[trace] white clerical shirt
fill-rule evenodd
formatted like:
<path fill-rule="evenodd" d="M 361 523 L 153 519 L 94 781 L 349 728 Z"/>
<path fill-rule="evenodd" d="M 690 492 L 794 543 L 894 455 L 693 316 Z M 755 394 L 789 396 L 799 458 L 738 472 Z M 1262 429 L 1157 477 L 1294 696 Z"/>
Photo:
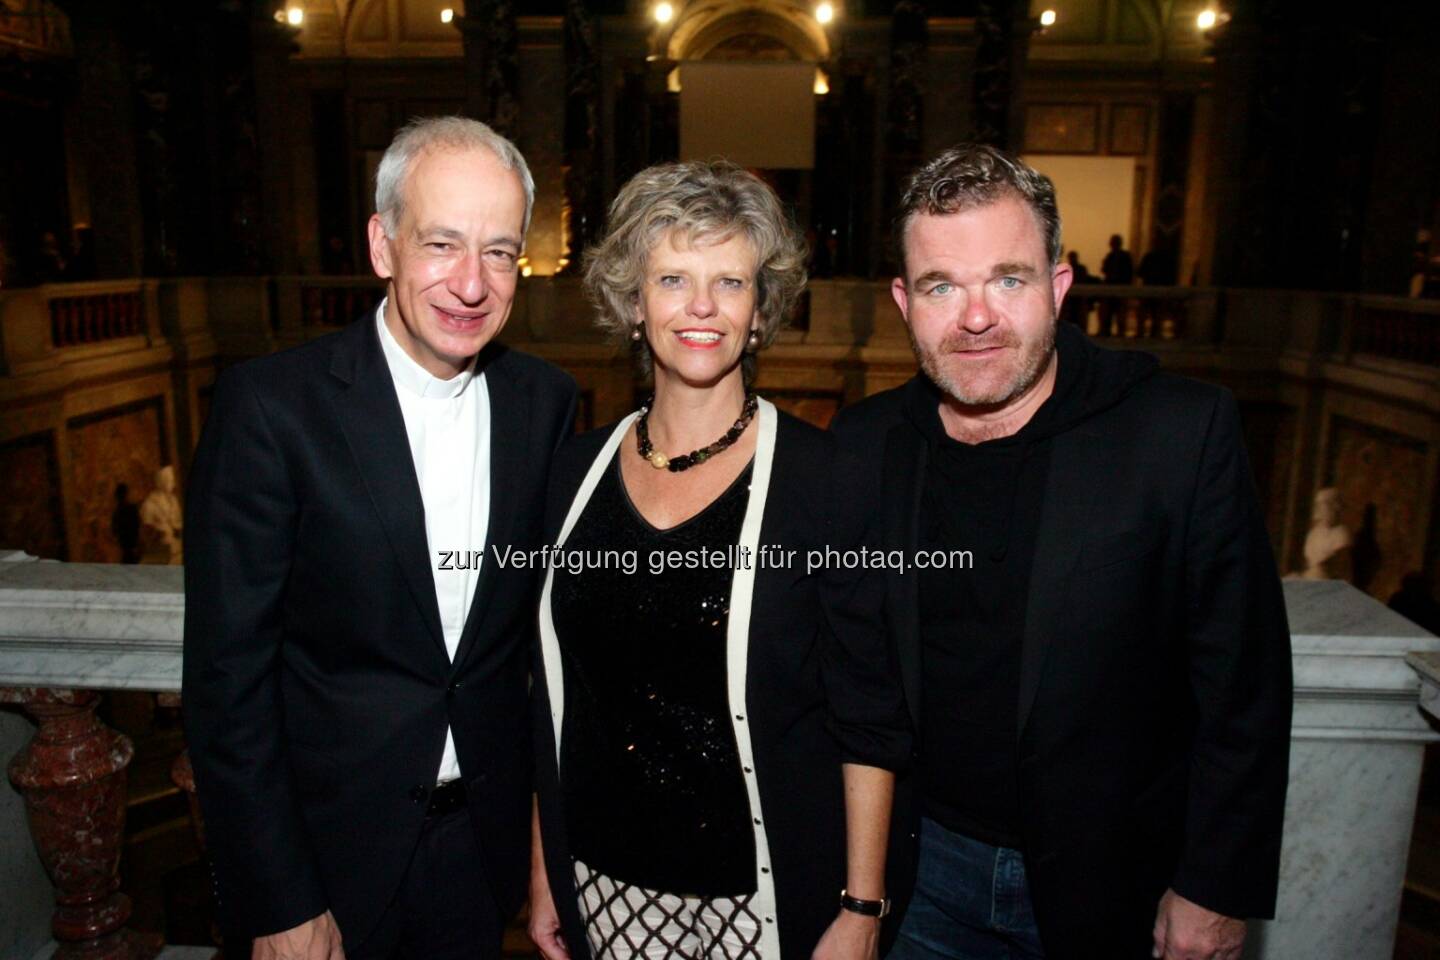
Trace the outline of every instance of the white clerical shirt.
<path fill-rule="evenodd" d="M 395 385 L 423 501 L 427 541 L 445 647 L 453 662 L 478 579 L 488 530 L 490 462 L 490 402 L 484 374 L 474 375 L 474 359 L 469 367 L 448 381 L 434 377 L 406 353 L 385 324 L 386 301 L 382 299 L 375 318 L 384 355 Z M 442 783 L 461 776 L 452 732 L 448 729 L 437 782 Z"/>

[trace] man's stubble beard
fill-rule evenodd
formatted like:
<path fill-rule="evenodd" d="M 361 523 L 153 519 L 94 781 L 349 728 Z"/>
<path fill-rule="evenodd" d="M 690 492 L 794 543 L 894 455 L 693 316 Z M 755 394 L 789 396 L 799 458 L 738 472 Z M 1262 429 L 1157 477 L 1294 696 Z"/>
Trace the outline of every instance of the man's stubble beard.
<path fill-rule="evenodd" d="M 1050 358 L 1054 355 L 1057 330 L 1056 316 L 1052 315 L 1043 337 L 1034 344 L 1035 348 L 1022 354 L 1018 370 L 1008 382 L 984 391 L 969 387 L 946 371 L 943 360 L 958 349 L 984 347 L 1015 347 L 1020 342 L 1012 335 L 999 338 L 951 334 L 946 336 L 934 351 L 927 351 L 918 342 L 911 327 L 906 325 L 912 348 L 923 371 L 939 388 L 958 404 L 969 407 L 1002 407 L 1034 386 L 1044 373 Z"/>

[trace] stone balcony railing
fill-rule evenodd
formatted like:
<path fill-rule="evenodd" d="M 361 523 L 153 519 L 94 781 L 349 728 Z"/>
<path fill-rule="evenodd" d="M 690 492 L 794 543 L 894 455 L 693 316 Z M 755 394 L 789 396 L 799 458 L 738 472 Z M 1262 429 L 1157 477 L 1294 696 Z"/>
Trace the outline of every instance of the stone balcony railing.
<path fill-rule="evenodd" d="M 333 331 L 377 302 L 385 287 L 378 279 L 359 276 L 219 276 L 107 281 L 0 291 L 0 438 L 56 431 L 60 465 L 69 459 L 64 436 L 68 420 L 92 415 L 102 396 L 130 405 L 164 395 L 162 462 L 185 463 L 200 431 L 216 371 L 231 363 L 297 344 Z M 1084 285 L 1073 287 L 1061 316 L 1113 345 L 1142 347 L 1155 352 L 1169 369 L 1232 387 L 1309 381 L 1385 396 L 1440 418 L 1440 302 L 1358 294 L 1233 288 Z M 916 369 L 907 333 L 886 283 L 851 277 L 812 280 L 796 324 L 760 355 L 756 389 L 821 423 L 842 406 L 905 381 Z M 529 277 L 521 281 L 503 339 L 562 366 L 578 380 L 582 393 L 581 426 L 609 423 L 633 409 L 637 391 L 627 350 L 610 343 L 593 325 L 594 313 L 574 276 Z M 71 538 L 80 518 L 67 515 L 64 525 Z M 71 542 L 68 556 L 87 557 Z M 66 511 L 72 497 L 61 491 Z"/>
<path fill-rule="evenodd" d="M 1429 715 L 1440 721 L 1440 652 L 1414 652 L 1407 657 L 1407 661 L 1422 677 L 1422 686 L 1420 696 L 1420 707 Z"/>
<path fill-rule="evenodd" d="M 52 932 L 71 955 L 141 956 L 143 948 L 127 946 L 126 905 L 116 889 L 129 741 L 95 719 L 97 697 L 116 689 L 179 691 L 183 602 L 180 568 L 38 562 L 21 554 L 0 555 L 0 702 L 20 706 L 38 726 L 33 730 L 13 715 L 0 712 L 0 754 L 18 796 L 0 787 L 0 898 L 0 960 L 36 957 Z M 1406 656 L 1427 675 L 1427 703 L 1440 700 L 1440 640 L 1341 582 L 1286 582 L 1285 593 L 1292 634 L 1295 682 L 1294 721 L 1278 919 L 1253 926 L 1248 957 L 1269 960 L 1389 960 L 1392 954 L 1424 746 L 1438 738 L 1420 711 L 1421 681 Z"/>
<path fill-rule="evenodd" d="M 377 302 L 385 287 L 373 276 L 219 276 L 105 281 L 0 291 L 0 403 L 11 407 L 9 431 L 34 429 L 57 394 L 163 375 L 173 380 L 175 455 L 183 459 L 199 433 L 208 389 L 218 367 L 330 333 Z M 1154 350 L 1168 367 L 1205 379 L 1282 374 L 1346 383 L 1365 378 L 1363 386 L 1440 413 L 1440 302 L 1358 294 L 1235 288 L 1116 286 L 1073 286 L 1062 315 L 1106 341 Z M 797 322 L 760 356 L 757 390 L 827 397 L 835 408 L 906 380 L 915 368 L 906 330 L 885 282 L 854 278 L 811 280 Z M 581 412 L 592 426 L 611 421 L 634 408 L 635 388 L 627 350 L 617 348 L 593 327 L 593 314 L 574 276 L 536 277 L 522 280 L 503 339 L 565 367 L 579 381 L 589 407 Z"/>
<path fill-rule="evenodd" d="M 21 553 L 0 552 L 0 704 L 22 709 L 37 725 L 31 736 L 17 717 L 0 713 L 0 757 L 7 765 L 9 782 L 23 799 L 24 816 L 13 795 L 0 797 L 0 850 L 6 851 L 0 880 L 0 959 L 27 960 L 45 955 L 51 935 L 57 940 L 55 957 L 138 958 L 154 956 L 162 944 L 126 930 L 131 903 L 117 888 L 125 816 L 126 774 L 134 750 L 128 738 L 104 726 L 95 715 L 99 699 L 106 690 L 144 690 L 179 697 L 184 574 L 180 567 L 39 562 Z"/>
<path fill-rule="evenodd" d="M 86 357 L 177 339 L 205 331 L 221 357 L 254 356 L 334 330 L 375 304 L 384 291 L 383 282 L 368 276 L 239 276 L 114 280 L 0 291 L 0 375 L 20 376 Z M 1072 286 L 1065 316 L 1101 337 L 1191 346 L 1286 347 L 1344 361 L 1366 357 L 1422 366 L 1440 366 L 1440 302 L 1378 295 L 1237 288 L 1087 285 Z M 780 347 L 900 348 L 902 361 L 909 363 L 908 341 L 886 281 L 836 278 L 812 280 L 796 327 L 781 334 Z M 575 276 L 527 277 L 520 285 L 505 338 L 524 345 L 604 343 L 591 324 L 593 314 Z"/>

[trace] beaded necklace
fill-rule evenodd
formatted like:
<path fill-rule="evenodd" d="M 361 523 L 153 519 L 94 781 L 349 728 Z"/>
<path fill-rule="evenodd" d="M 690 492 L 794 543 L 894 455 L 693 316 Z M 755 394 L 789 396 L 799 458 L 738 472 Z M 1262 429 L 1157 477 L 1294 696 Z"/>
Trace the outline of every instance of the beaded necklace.
<path fill-rule="evenodd" d="M 653 394 L 641 407 L 636 427 L 638 454 L 657 470 L 666 469 L 672 472 L 680 472 L 705 461 L 733 445 L 748 427 L 758 408 L 758 395 L 748 391 L 741 415 L 722 437 L 709 445 L 686 454 L 671 458 L 653 448 L 648 434 L 648 416 L 654 400 Z"/>

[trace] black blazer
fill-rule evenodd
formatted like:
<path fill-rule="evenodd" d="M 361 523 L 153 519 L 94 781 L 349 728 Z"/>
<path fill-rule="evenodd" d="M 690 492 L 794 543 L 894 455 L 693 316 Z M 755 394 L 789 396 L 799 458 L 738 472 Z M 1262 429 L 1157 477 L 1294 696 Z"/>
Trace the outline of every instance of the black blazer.
<path fill-rule="evenodd" d="M 839 457 L 832 436 L 781 412 L 759 542 L 797 551 L 794 567 L 756 569 L 748 637 L 745 706 L 772 874 L 781 956 L 807 958 L 839 909 L 838 895 L 845 883 L 846 842 L 841 763 L 852 762 L 895 770 L 907 764 L 910 752 L 909 724 L 881 625 L 870 617 L 876 605 L 860 598 L 881 583 L 852 570 L 805 571 L 806 550 L 853 546 L 863 534 L 867 507 L 856 500 L 857 466 Z M 591 956 L 577 905 L 556 764 L 556 748 L 542 656 L 536 656 L 535 681 L 537 778 L 548 876 L 571 956 L 577 960 Z M 547 523 L 548 541 L 554 543 L 577 491 L 614 427 L 589 432 L 564 445 L 554 461 Z M 620 455 L 634 455 L 633 448 L 621 445 Z"/>
<path fill-rule="evenodd" d="M 1234 917 L 1273 917 L 1288 766 L 1292 666 L 1283 597 L 1242 442 L 1236 403 L 1224 390 L 1162 373 L 1141 380 L 1119 403 L 1053 438 L 1026 611 L 1016 723 L 1026 864 L 1039 927 L 1049 956 L 1057 958 L 1149 957 L 1155 908 L 1166 887 L 1212 910 Z M 929 453 L 927 441 L 902 411 L 907 391 L 924 390 L 918 379 L 844 410 L 833 427 L 845 448 L 871 453 L 882 518 L 879 535 L 887 548 L 913 552 L 919 540 L 920 496 Z M 919 727 L 922 663 L 916 576 L 887 571 L 884 611 L 897 649 L 907 701 Z M 911 784 L 904 784 L 897 817 L 908 824 L 891 854 L 898 862 L 913 859 L 917 817 Z M 1093 363 L 1108 353 L 1084 341 Z"/>
<path fill-rule="evenodd" d="M 370 312 L 339 333 L 231 368 L 220 379 L 192 467 L 188 500 L 183 695 L 185 727 L 214 867 L 217 906 L 231 935 L 250 937 L 283 930 L 330 909 L 347 944 L 363 940 L 397 888 L 416 845 L 442 754 L 447 723 L 452 729 L 493 896 L 506 916 L 518 908 L 526 890 L 531 772 L 526 673 L 537 586 L 534 572 L 500 567 L 487 555 L 453 664 L 446 653 L 433 583 L 420 491 L 399 403 Z M 491 399 L 490 544 L 531 547 L 539 544 L 550 453 L 570 430 L 576 390 L 569 377 L 542 361 L 492 343 L 478 359 Z"/>

